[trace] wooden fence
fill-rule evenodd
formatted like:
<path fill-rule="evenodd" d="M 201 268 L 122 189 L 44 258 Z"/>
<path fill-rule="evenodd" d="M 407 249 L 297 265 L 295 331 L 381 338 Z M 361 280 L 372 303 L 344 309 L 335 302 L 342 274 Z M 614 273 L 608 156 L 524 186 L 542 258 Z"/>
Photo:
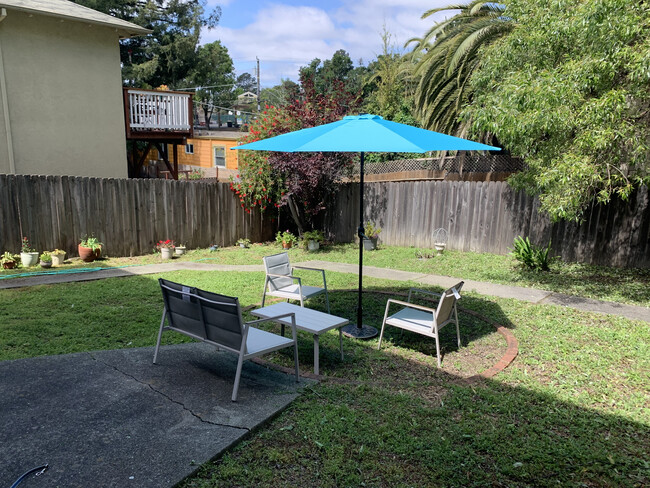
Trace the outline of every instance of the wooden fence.
<path fill-rule="evenodd" d="M 259 212 L 246 213 L 226 183 L 210 183 L 153 179 L 110 179 L 58 176 L 42 176 L 0 175 L 0 251 L 19 252 L 22 236 L 28 236 L 37 251 L 61 249 L 73 256 L 77 256 L 77 244 L 84 235 L 95 235 L 105 246 L 105 253 L 112 256 L 133 256 L 151 252 L 159 240 L 172 239 L 178 244 L 182 243 L 192 248 L 200 247 L 233 245 L 239 237 L 249 237 L 253 242 L 272 239 L 273 227 L 264 222 Z"/>
<path fill-rule="evenodd" d="M 81 236 L 93 234 L 103 242 L 108 256 L 128 256 L 150 253 L 158 240 L 172 239 L 191 248 L 232 245 L 239 237 L 247 237 L 254 241 L 272 240 L 275 225 L 263 220 L 259 212 L 245 213 L 226 183 L 211 183 L 154 179 L 106 179 L 58 176 L 26 176 L 0 175 L 0 251 L 19 252 L 21 236 L 28 236 L 37 250 L 63 249 L 73 256 L 77 255 L 77 245 Z M 627 203 L 615 201 L 607 205 L 593 205 L 582 224 L 565 223 L 551 224 L 548 218 L 538 212 L 540 201 L 521 192 L 515 192 L 504 182 L 418 181 L 370 183 L 366 185 L 364 219 L 373 220 L 383 228 L 379 241 L 391 245 L 432 248 L 434 229 L 444 228 L 449 232 L 448 249 L 506 254 L 509 250 L 516 235 L 529 236 L 535 244 L 546 244 L 551 238 L 554 254 L 565 260 L 628 267 L 650 267 L 650 201 L 647 187 L 640 188 Z M 342 185 L 326 217 L 326 231 L 338 241 L 347 242 L 354 240 L 358 223 L 358 183 Z"/>
<path fill-rule="evenodd" d="M 535 244 L 544 245 L 551 239 L 553 253 L 564 260 L 625 267 L 650 267 L 650 206 L 647 186 L 640 188 L 628 202 L 614 201 L 607 205 L 594 205 L 587 211 L 583 224 L 565 223 L 552 224 L 546 215 L 539 213 L 539 200 L 514 190 L 504 182 L 419 181 L 370 183 L 365 186 L 365 220 L 373 220 L 383 228 L 379 241 L 389 245 L 409 246 L 433 248 L 433 232 L 439 227 L 448 230 L 448 249 L 504 254 L 508 253 L 516 236 L 528 236 Z M 337 194 L 335 203 L 326 218 L 327 231 L 339 241 L 346 242 L 353 240 L 358 226 L 358 184 L 347 184 Z"/>

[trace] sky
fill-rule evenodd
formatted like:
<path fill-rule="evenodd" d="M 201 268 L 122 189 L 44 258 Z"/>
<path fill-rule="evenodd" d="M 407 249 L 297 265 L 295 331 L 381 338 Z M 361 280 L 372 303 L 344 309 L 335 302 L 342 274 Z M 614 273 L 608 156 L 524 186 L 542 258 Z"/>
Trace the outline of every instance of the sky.
<path fill-rule="evenodd" d="M 361 61 L 365 66 L 382 52 L 381 34 L 384 26 L 391 35 L 391 42 L 400 52 L 408 39 L 422 36 L 435 22 L 451 16 L 452 12 L 440 13 L 423 20 L 419 18 L 426 10 L 450 4 L 449 0 L 261 0 L 208 0 L 207 7 L 221 6 L 222 16 L 216 29 L 202 31 L 201 44 L 209 43 L 219 39 L 227 49 L 234 62 L 237 76 L 247 72 L 255 76 L 256 56 L 260 62 L 260 82 L 262 87 L 270 87 L 279 84 L 282 78 L 297 81 L 299 68 L 308 64 L 315 58 L 330 59 L 337 50 L 344 49 L 357 66 Z"/>

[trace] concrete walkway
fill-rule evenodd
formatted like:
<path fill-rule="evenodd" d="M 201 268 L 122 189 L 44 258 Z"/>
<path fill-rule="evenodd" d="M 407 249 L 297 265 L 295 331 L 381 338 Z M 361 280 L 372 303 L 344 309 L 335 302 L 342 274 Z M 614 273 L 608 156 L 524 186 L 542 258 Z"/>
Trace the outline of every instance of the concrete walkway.
<path fill-rule="evenodd" d="M 472 291 L 479 294 L 504 298 L 511 298 L 537 304 L 548 304 L 564 306 L 584 311 L 617 315 L 635 320 L 650 322 L 650 308 L 578 297 L 536 289 L 488 283 L 470 280 L 465 280 L 464 291 Z M 44 284 L 92 280 L 113 277 L 160 273 L 179 270 L 251 271 L 264 271 L 263 265 L 230 265 L 208 264 L 196 262 L 174 262 L 170 263 L 136 266 L 89 272 L 46 275 L 0 280 L 0 289 L 15 288 Z M 458 283 L 463 278 L 442 276 L 367 266 L 363 266 L 364 276 L 400 281 L 411 281 L 423 285 L 447 287 Z M 358 265 L 323 261 L 306 261 L 295 265 L 315 267 L 336 272 L 358 274 Z"/>

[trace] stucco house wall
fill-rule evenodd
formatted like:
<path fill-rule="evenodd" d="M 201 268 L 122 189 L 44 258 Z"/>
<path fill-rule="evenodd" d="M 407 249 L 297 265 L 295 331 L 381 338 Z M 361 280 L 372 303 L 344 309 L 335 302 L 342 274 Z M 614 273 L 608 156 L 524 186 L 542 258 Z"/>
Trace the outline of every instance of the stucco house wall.
<path fill-rule="evenodd" d="M 92 176 L 127 178 L 127 167 L 119 51 L 119 35 L 114 27 L 23 11 L 6 6 L 6 17 L 0 23 L 0 78 L 4 78 L 4 95 L 0 98 L 0 173 Z"/>

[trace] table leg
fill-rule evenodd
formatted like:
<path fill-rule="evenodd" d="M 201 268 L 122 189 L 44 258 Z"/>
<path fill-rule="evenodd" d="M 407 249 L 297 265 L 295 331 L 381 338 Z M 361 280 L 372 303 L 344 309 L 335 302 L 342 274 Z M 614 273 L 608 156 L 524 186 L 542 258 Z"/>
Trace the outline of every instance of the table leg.
<path fill-rule="evenodd" d="M 344 359 L 343 349 L 342 332 L 342 328 L 339 328 L 339 333 L 340 351 L 341 361 L 345 360 Z"/>
<path fill-rule="evenodd" d="M 319 336 L 318 334 L 314 334 L 314 372 L 317 376 L 319 373 Z"/>

